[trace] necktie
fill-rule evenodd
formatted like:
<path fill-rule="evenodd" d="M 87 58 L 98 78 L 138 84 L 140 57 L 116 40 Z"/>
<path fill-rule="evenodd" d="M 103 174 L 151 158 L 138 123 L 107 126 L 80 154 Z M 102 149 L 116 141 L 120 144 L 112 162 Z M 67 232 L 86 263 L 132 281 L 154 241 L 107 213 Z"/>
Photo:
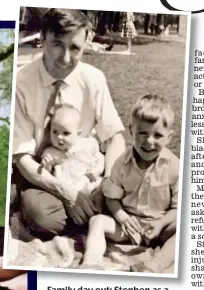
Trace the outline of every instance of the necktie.
<path fill-rule="evenodd" d="M 62 80 L 58 80 L 52 84 L 54 87 L 54 91 L 51 96 L 48 102 L 44 123 L 44 133 L 42 137 L 41 135 L 41 139 L 42 141 L 39 147 L 36 155 L 38 159 L 41 155 L 44 149 L 49 145 L 50 145 L 50 121 L 54 113 L 55 109 L 56 101 L 57 103 L 58 104 L 62 104 L 62 101 L 61 88 L 64 83 Z"/>
<path fill-rule="evenodd" d="M 49 101 L 47 106 L 46 115 L 44 123 L 44 128 L 46 129 L 50 121 L 50 120 L 54 113 L 56 102 L 57 101 L 60 103 L 58 104 L 62 104 L 62 101 L 61 88 L 64 83 L 62 80 L 59 80 L 55 82 L 54 81 L 53 85 L 55 89 Z"/>

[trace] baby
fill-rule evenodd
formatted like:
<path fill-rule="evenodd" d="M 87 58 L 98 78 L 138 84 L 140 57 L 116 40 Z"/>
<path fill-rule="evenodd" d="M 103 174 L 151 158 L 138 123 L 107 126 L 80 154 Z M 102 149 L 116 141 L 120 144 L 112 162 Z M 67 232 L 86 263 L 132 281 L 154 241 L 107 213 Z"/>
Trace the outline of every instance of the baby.
<path fill-rule="evenodd" d="M 80 127 L 81 123 L 80 112 L 72 106 L 67 105 L 57 106 L 51 119 L 50 136 L 52 146 L 45 149 L 42 155 L 42 159 L 41 164 L 57 178 L 69 182 L 79 190 L 86 194 L 89 194 L 97 188 L 98 188 L 101 182 L 102 178 L 101 176 L 104 170 L 104 156 L 99 151 L 99 147 L 96 139 L 92 137 L 84 138 L 80 136 Z"/>
<path fill-rule="evenodd" d="M 179 172 L 179 159 L 166 147 L 170 140 L 173 132 L 172 128 L 174 119 L 174 115 L 169 105 L 165 99 L 156 95 L 144 95 L 135 105 L 132 112 L 132 118 L 130 126 L 130 131 L 132 139 L 132 146 L 122 155 L 117 159 L 112 169 L 111 176 L 104 181 L 102 186 L 110 216 L 106 215 L 96 215 L 91 218 L 89 224 L 89 231 L 87 239 L 85 254 L 81 268 L 101 269 L 102 259 L 106 249 L 106 237 L 117 242 L 122 242 L 130 240 L 135 244 L 141 244 L 153 247 L 161 246 L 161 248 L 154 256 L 151 261 L 146 262 L 145 264 L 132 266 L 132 271 L 153 272 L 161 272 L 174 262 L 177 203 Z"/>

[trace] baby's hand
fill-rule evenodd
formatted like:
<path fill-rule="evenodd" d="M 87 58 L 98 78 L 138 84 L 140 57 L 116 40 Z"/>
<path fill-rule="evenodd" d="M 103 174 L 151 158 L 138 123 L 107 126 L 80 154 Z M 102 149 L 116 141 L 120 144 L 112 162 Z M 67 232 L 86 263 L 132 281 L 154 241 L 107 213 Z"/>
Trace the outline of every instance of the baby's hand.
<path fill-rule="evenodd" d="M 86 175 L 90 181 L 91 182 L 95 182 L 96 181 L 96 177 L 95 176 L 92 172 L 88 172 L 87 174 L 86 172 Z"/>
<path fill-rule="evenodd" d="M 56 157 L 52 157 L 50 154 L 46 154 L 42 159 L 41 162 L 41 166 L 47 170 L 47 171 L 51 172 L 54 166 L 60 163 L 60 158 Z"/>
<path fill-rule="evenodd" d="M 44 156 L 42 160 L 41 161 L 41 166 L 47 170 L 47 171 L 51 172 L 53 168 L 53 159 L 54 159 L 51 155 L 47 154 L 49 155 Z"/>

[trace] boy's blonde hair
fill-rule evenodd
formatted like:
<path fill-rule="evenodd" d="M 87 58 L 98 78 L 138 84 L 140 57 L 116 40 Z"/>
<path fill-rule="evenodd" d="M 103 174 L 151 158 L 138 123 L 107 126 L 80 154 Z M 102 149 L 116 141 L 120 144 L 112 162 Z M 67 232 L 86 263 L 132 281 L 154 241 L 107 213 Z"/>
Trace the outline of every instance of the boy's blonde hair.
<path fill-rule="evenodd" d="M 156 122 L 161 118 L 163 122 L 164 127 L 166 128 L 170 128 L 173 126 L 174 118 L 174 114 L 168 102 L 165 98 L 158 95 L 148 94 L 139 99 L 135 104 L 133 108 L 131 118 L 132 116 L 132 125 L 137 119 L 142 120 L 150 123 L 154 123 Z"/>

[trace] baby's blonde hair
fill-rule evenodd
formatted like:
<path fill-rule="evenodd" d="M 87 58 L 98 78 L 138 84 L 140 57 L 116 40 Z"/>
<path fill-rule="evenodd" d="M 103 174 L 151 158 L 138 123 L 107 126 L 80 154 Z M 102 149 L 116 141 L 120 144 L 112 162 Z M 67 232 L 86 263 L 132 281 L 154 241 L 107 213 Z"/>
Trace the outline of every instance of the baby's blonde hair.
<path fill-rule="evenodd" d="M 81 120 L 81 116 L 80 111 L 71 105 L 67 104 L 62 104 L 64 105 L 59 104 L 61 105 L 56 105 L 54 109 L 54 112 L 51 118 L 51 122 L 53 120 L 59 120 L 60 122 L 60 119 L 65 118 L 71 121 L 76 121 L 79 125 L 80 127 Z"/>
<path fill-rule="evenodd" d="M 167 100 L 163 97 L 158 95 L 148 94 L 139 99 L 135 104 L 133 108 L 131 118 L 132 118 L 131 123 L 132 125 L 137 119 L 142 120 L 150 123 L 154 123 L 157 122 L 161 117 L 164 127 L 166 128 L 170 128 L 173 126 L 174 120 L 174 114 Z"/>

